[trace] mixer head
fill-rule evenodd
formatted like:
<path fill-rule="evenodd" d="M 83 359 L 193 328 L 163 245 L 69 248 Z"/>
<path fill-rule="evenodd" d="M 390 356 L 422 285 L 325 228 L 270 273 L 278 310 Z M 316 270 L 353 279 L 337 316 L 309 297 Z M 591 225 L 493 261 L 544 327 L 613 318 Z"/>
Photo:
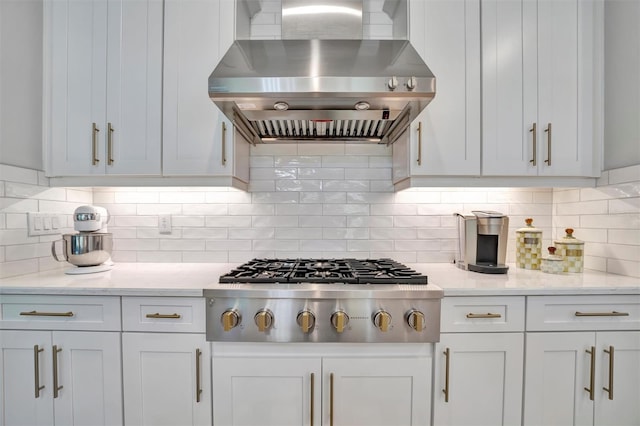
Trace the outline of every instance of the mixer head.
<path fill-rule="evenodd" d="M 74 224 L 74 229 L 81 232 L 94 232 L 107 233 L 107 223 L 109 219 L 109 214 L 105 208 L 96 206 L 84 205 L 86 206 L 81 206 L 75 209 L 73 216 Z"/>

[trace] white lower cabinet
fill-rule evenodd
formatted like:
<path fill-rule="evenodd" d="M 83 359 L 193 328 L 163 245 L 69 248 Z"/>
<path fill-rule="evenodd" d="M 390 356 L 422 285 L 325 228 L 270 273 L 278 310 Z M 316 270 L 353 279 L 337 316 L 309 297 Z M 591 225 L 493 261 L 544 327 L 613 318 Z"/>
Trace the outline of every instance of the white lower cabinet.
<path fill-rule="evenodd" d="M 640 299 L 636 296 L 615 295 L 611 296 L 576 296 L 530 297 L 528 302 L 527 321 L 526 350 L 525 388 L 524 399 L 524 425 L 608 425 L 623 426 L 640 424 L 640 405 L 637 400 L 640 393 L 640 331 L 636 331 L 640 322 Z"/>
<path fill-rule="evenodd" d="M 289 357 L 273 357 L 275 358 L 213 357 L 213 381 L 214 385 L 213 408 L 215 426 L 283 425 L 386 425 L 390 426 L 413 425 L 428 425 L 430 421 L 431 367 L 431 357 L 383 357 L 379 358 Z"/>
<path fill-rule="evenodd" d="M 122 342 L 124 406 L 125 425 L 211 425 L 211 394 L 210 351 L 205 336 L 204 298 L 180 297 L 122 297 L 123 329 Z"/>
<path fill-rule="evenodd" d="M 0 302 L 0 425 L 122 425 L 122 390 L 119 298 L 82 296 L 25 296 L 3 295 Z M 72 331 L 91 328 L 104 331 Z"/>
<path fill-rule="evenodd" d="M 434 358 L 434 376 L 433 425 L 521 425 L 523 372 L 525 297 L 477 297 L 448 297 L 442 300 L 441 341 L 436 344 Z"/>
<path fill-rule="evenodd" d="M 2 425 L 83 425 L 94 424 L 113 425 L 122 424 L 122 399 L 120 365 L 120 332 L 27 331 L 0 331 L 0 361 L 4 385 L 0 391 L 2 404 L 0 417 Z"/>

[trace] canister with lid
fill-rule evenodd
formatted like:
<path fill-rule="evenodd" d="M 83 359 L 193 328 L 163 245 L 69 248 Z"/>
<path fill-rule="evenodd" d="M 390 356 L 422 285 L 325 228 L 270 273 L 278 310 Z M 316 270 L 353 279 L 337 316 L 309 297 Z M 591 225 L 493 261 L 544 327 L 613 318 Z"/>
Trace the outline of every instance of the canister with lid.
<path fill-rule="evenodd" d="M 557 248 L 552 246 L 548 248 L 548 255 L 542 258 L 540 268 L 542 272 L 555 274 L 559 274 L 564 272 L 564 261 L 563 257 L 555 254 Z"/>
<path fill-rule="evenodd" d="M 556 253 L 564 258 L 564 272 L 583 272 L 584 260 L 584 242 L 575 238 L 573 235 L 574 230 L 570 228 L 565 229 L 566 235 L 561 239 L 553 241 L 557 249 Z"/>
<path fill-rule="evenodd" d="M 516 231 L 516 266 L 520 268 L 536 270 L 540 269 L 542 238 L 542 230 L 534 227 L 532 218 L 525 219 L 526 227 L 521 228 Z"/>

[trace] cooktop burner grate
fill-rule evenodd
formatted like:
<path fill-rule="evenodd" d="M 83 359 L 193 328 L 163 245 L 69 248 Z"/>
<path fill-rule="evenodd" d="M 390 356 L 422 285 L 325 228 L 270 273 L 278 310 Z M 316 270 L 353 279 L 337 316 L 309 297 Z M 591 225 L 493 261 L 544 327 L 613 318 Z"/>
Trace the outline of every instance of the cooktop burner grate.
<path fill-rule="evenodd" d="M 220 277 L 220 283 L 330 283 L 357 284 L 404 284 L 427 285 L 427 277 L 404 265 L 389 259 L 254 259 Z"/>

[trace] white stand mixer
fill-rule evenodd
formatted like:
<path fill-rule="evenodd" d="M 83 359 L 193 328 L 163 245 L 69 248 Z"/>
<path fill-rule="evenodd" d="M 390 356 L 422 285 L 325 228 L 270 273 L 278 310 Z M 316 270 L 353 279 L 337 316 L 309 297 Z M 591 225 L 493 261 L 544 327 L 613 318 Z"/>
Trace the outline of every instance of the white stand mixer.
<path fill-rule="evenodd" d="M 73 215 L 74 223 L 74 229 L 79 232 L 75 234 L 64 234 L 61 240 L 52 242 L 51 250 L 53 258 L 60 262 L 66 261 L 76 266 L 66 270 L 65 274 L 84 274 L 101 272 L 109 270 L 114 266 L 111 257 L 113 240 L 112 234 L 107 232 L 107 224 L 109 217 L 107 210 L 101 207 L 85 205 L 76 208 Z M 64 258 L 60 259 L 57 253 L 55 244 L 60 241 L 63 245 Z"/>

